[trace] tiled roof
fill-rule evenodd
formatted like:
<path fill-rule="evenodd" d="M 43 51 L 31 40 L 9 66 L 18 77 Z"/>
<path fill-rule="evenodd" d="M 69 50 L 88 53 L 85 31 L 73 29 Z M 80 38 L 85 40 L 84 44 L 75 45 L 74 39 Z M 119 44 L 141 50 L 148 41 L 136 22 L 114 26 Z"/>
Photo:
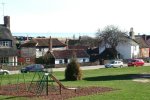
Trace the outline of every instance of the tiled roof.
<path fill-rule="evenodd" d="M 35 46 L 35 45 L 39 47 L 48 47 L 49 45 L 49 43 L 50 39 L 48 38 L 35 38 L 30 41 L 26 43 L 21 45 L 21 47 L 26 47 Z M 67 46 L 65 44 L 61 42 L 56 38 L 52 38 L 52 46 L 55 47 L 62 47 Z"/>
<path fill-rule="evenodd" d="M 21 47 L 35 47 L 37 43 L 31 40 L 32 41 L 26 42 L 28 43 L 21 44 L 20 48 Z"/>
<path fill-rule="evenodd" d="M 139 45 L 141 49 L 142 48 L 149 48 L 148 44 L 146 42 L 143 38 L 144 37 L 138 36 L 136 36 L 135 39 Z"/>
<path fill-rule="evenodd" d="M 87 51 L 81 50 L 57 50 L 56 52 L 56 50 L 52 52 L 53 55 L 55 59 L 61 59 L 68 58 L 72 58 L 74 54 L 75 54 L 77 58 L 82 58 L 89 57 L 89 55 L 85 52 Z"/>
<path fill-rule="evenodd" d="M 143 37 L 142 35 L 143 39 L 145 39 L 146 44 L 150 47 L 150 35 L 143 35 Z"/>

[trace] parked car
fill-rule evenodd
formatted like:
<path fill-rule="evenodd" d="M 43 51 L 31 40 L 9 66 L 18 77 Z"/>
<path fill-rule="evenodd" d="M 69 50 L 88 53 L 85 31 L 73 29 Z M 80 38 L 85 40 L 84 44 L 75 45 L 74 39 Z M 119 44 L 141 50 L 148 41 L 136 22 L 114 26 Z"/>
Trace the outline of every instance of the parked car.
<path fill-rule="evenodd" d="M 33 65 L 29 65 L 25 67 L 20 70 L 21 72 L 21 73 L 34 72 L 39 72 L 44 71 L 44 66 L 41 64 L 31 64 Z"/>
<path fill-rule="evenodd" d="M 0 75 L 3 75 L 10 74 L 10 71 L 6 70 L 0 69 Z"/>
<path fill-rule="evenodd" d="M 128 66 L 143 66 L 144 64 L 145 63 L 143 59 L 130 59 L 128 62 Z"/>
<path fill-rule="evenodd" d="M 119 68 L 123 67 L 123 62 L 121 61 L 114 60 L 109 63 L 105 64 L 105 68 L 110 68 L 121 67 Z"/>

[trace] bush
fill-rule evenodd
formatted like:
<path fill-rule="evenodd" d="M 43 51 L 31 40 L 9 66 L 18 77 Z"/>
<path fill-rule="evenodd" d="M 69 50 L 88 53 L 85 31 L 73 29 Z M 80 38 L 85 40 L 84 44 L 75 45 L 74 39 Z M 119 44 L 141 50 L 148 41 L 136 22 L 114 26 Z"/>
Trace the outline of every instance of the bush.
<path fill-rule="evenodd" d="M 70 62 L 67 66 L 65 72 L 65 79 L 69 81 L 81 80 L 82 78 L 82 74 L 79 63 L 77 62 L 75 58 L 73 58 L 73 60 L 72 58 Z"/>
<path fill-rule="evenodd" d="M 44 58 L 42 56 L 40 57 L 35 59 L 35 63 L 38 64 L 45 64 Z"/>

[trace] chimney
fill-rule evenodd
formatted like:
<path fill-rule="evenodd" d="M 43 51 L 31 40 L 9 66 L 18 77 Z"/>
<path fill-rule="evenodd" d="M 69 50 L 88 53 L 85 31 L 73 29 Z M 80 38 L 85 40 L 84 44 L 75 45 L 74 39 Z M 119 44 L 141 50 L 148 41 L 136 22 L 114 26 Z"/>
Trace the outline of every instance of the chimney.
<path fill-rule="evenodd" d="M 66 39 L 66 48 L 68 51 L 68 39 Z"/>
<path fill-rule="evenodd" d="M 147 40 L 147 38 L 146 34 L 143 34 L 142 36 L 144 40 Z"/>
<path fill-rule="evenodd" d="M 10 16 L 4 16 L 4 26 L 8 28 L 9 30 L 10 28 Z"/>
<path fill-rule="evenodd" d="M 131 39 L 135 39 L 133 28 L 132 26 L 130 29 L 130 30 L 129 34 Z"/>
<path fill-rule="evenodd" d="M 49 42 L 49 50 L 51 53 L 52 49 L 52 39 L 50 35 Z"/>

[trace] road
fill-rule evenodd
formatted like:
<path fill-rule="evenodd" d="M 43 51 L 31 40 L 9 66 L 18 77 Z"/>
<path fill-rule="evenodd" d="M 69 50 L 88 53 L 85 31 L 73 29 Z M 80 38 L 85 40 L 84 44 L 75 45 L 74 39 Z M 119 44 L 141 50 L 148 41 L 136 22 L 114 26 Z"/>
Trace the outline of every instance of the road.
<path fill-rule="evenodd" d="M 104 65 L 98 65 L 94 66 L 81 66 L 81 69 L 84 70 L 97 69 L 101 68 L 105 68 Z M 65 71 L 65 68 L 50 68 L 49 67 L 48 72 L 55 71 Z M 16 74 L 21 72 L 18 70 L 14 70 L 16 71 L 10 71 L 10 74 Z"/>
<path fill-rule="evenodd" d="M 97 65 L 93 66 L 81 66 L 82 71 L 83 70 L 87 70 L 96 69 L 105 68 L 104 65 Z M 49 67 L 48 72 L 55 71 L 65 71 L 65 68 L 50 68 Z M 17 74 L 21 72 L 18 70 L 14 71 L 10 71 L 10 74 Z M 150 63 L 145 63 L 144 67 L 145 66 L 150 66 Z M 124 66 L 127 66 L 127 64 L 124 64 Z"/>

